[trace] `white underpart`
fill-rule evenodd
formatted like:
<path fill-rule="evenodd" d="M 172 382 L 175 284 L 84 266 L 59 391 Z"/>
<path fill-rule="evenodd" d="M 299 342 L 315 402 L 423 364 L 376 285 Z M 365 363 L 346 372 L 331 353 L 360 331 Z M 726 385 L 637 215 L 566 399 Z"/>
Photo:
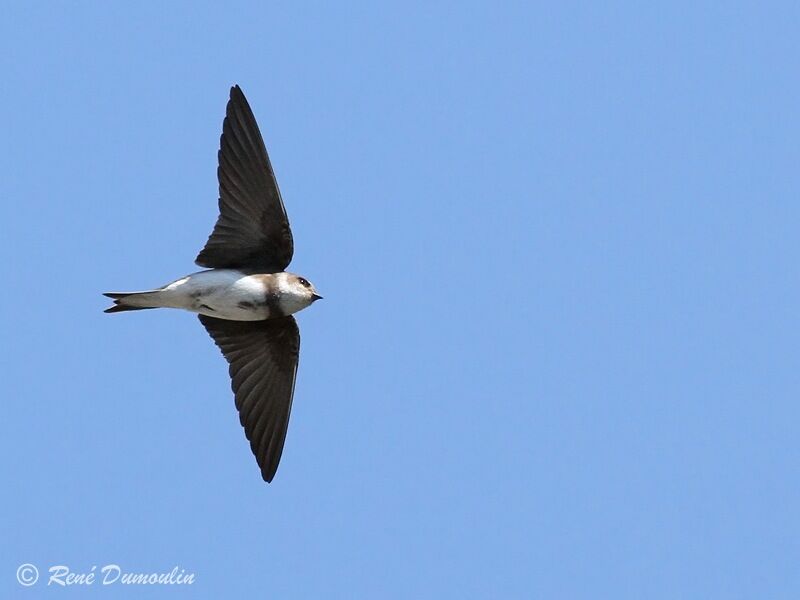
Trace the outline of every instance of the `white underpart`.
<path fill-rule="evenodd" d="M 148 300 L 164 307 L 179 308 L 215 317 L 232 320 L 247 321 L 262 320 L 270 316 L 267 308 L 264 304 L 266 291 L 262 277 L 247 275 L 233 269 L 213 269 L 192 274 L 176 281 L 149 296 Z M 279 283 L 280 304 L 284 314 L 291 314 L 306 307 L 309 303 L 306 298 L 300 298 L 291 288 L 284 273 L 274 275 Z"/>

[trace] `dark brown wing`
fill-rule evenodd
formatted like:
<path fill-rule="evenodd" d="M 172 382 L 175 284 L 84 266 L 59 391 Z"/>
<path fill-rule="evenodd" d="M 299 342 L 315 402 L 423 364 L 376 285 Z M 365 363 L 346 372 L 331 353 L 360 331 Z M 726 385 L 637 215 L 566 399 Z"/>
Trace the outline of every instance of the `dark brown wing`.
<path fill-rule="evenodd" d="M 232 321 L 199 315 L 200 320 L 229 363 L 229 368 L 236 404 L 242 424 L 265 481 L 271 482 L 276 472 L 282 453 L 290 414 L 299 355 L 299 330 L 294 318 L 290 316 L 262 321 Z"/>
<path fill-rule="evenodd" d="M 235 85 L 231 90 L 224 121 L 218 156 L 219 204 L 220 214 L 211 236 L 195 261 L 199 266 L 211 268 L 251 268 L 266 272 L 282 272 L 290 263 L 293 253 L 293 240 L 287 216 L 263 140 L 251 109 L 241 89 Z"/>

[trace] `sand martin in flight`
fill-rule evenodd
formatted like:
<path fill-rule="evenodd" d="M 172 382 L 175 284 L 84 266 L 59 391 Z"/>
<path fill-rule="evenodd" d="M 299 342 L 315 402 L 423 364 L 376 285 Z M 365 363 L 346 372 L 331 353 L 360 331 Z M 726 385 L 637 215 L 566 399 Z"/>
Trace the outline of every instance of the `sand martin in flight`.
<path fill-rule="evenodd" d="M 182 309 L 197 313 L 200 320 L 228 362 L 236 406 L 244 429 L 265 481 L 270 482 L 275 475 L 283 449 L 290 414 L 299 354 L 299 330 L 293 315 L 321 298 L 312 284 L 302 277 L 285 271 L 293 256 L 293 240 L 286 212 L 262 137 L 251 109 L 241 89 L 235 85 L 230 92 L 218 153 L 219 217 L 205 246 L 194 261 L 207 269 L 184 277 L 155 290 L 129 293 L 106 293 L 115 303 L 104 312 L 110 313 L 163 307 Z"/>

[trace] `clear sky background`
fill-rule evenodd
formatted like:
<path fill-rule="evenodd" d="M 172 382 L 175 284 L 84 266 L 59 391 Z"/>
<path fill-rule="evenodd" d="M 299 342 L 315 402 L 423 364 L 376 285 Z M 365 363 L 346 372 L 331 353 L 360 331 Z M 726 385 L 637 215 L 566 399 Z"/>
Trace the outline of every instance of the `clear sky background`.
<path fill-rule="evenodd" d="M 0 28 L 0 184 L 2 463 L 1 597 L 237 598 L 797 598 L 800 593 L 799 299 L 800 11 L 794 3 L 476 3 L 226 3 L 71 4 L 21 2 L 6 6 Z M 291 268 L 313 281 L 326 299 L 300 314 L 302 349 L 293 413 L 282 463 L 272 486 L 263 483 L 237 419 L 224 360 L 193 315 L 172 310 L 105 315 L 104 290 L 150 289 L 197 269 L 192 262 L 217 217 L 216 151 L 229 88 L 241 84 L 261 125 L 294 230 L 296 253 Z M 14 573 L 21 562 L 85 571 L 113 562 L 132 572 L 169 571 L 175 565 L 197 574 L 193 587 L 152 589 L 20 587 Z"/>

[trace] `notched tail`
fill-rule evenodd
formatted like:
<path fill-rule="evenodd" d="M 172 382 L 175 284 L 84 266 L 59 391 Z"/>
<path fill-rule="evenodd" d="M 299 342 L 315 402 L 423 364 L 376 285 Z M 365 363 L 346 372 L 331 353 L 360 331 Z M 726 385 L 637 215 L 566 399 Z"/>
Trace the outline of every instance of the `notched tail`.
<path fill-rule="evenodd" d="M 104 310 L 104 313 L 115 313 L 120 312 L 140 310 L 144 310 L 151 309 L 157 307 L 136 307 L 123 305 L 119 304 L 115 304 L 115 305 Z"/>
<path fill-rule="evenodd" d="M 106 309 L 104 313 L 112 313 L 157 308 L 161 305 L 157 301 L 158 291 L 149 291 L 147 292 L 119 293 L 104 293 L 103 295 L 114 300 L 114 305 Z"/>

